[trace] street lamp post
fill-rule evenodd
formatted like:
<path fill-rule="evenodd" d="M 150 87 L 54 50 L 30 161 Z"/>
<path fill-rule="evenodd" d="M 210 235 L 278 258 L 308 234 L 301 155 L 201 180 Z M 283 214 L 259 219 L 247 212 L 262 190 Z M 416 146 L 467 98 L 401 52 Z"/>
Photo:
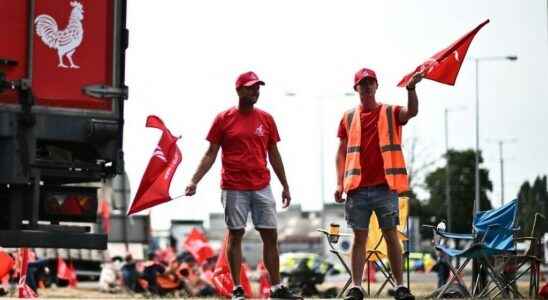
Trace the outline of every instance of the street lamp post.
<path fill-rule="evenodd" d="M 500 177 L 501 193 L 501 197 L 500 202 L 501 200 L 501 206 L 504 205 L 504 163 L 503 148 L 505 143 L 512 143 L 516 141 L 516 139 L 514 138 L 509 138 L 511 139 L 507 139 L 489 140 L 490 141 L 495 142 L 498 144 L 499 148 L 499 152 L 500 172 Z"/>
<path fill-rule="evenodd" d="M 501 192 L 501 206 L 505 205 L 504 204 L 504 168 L 503 149 L 503 141 L 499 141 L 499 150 L 500 164 L 500 168 Z"/>
<path fill-rule="evenodd" d="M 449 143 L 448 138 L 449 134 L 448 119 L 449 112 L 460 111 L 466 109 L 462 105 L 453 109 L 445 108 L 444 112 L 445 118 L 445 136 L 446 158 L 446 204 L 447 212 L 446 210 L 447 218 L 447 230 L 452 233 L 452 206 L 450 193 L 451 189 L 450 184 L 450 172 L 449 149 Z"/>
<path fill-rule="evenodd" d="M 323 113 L 324 109 L 323 108 L 323 100 L 319 98 L 318 110 L 319 126 L 320 148 L 319 146 L 320 166 L 320 180 L 321 196 L 320 194 L 322 206 L 321 219 L 321 229 L 327 229 L 326 220 L 326 210 L 325 187 L 325 176 L 324 172 L 325 168 L 324 155 L 324 134 Z M 322 255 L 325 256 L 327 255 L 327 241 L 322 242 Z"/>
<path fill-rule="evenodd" d="M 476 83 L 475 81 L 476 109 L 476 137 L 475 160 L 475 186 L 474 209 L 474 214 L 480 210 L 480 183 L 479 160 L 479 155 L 480 151 L 479 140 L 480 139 L 479 134 L 479 65 L 480 61 L 485 61 L 504 60 L 515 61 L 519 58 L 514 55 L 510 55 L 506 56 L 479 57 L 473 58 L 475 63 L 475 75 Z"/>

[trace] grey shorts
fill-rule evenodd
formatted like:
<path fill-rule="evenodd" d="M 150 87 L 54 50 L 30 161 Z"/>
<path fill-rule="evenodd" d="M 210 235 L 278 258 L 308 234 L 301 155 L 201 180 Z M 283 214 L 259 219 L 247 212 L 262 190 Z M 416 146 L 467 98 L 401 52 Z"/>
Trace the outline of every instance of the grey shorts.
<path fill-rule="evenodd" d="M 399 222 L 399 212 L 398 197 L 396 193 L 392 191 L 386 186 L 377 186 L 375 187 L 363 187 L 349 193 L 345 205 L 345 217 L 349 226 L 353 229 L 368 229 L 371 215 L 373 210 L 378 218 L 380 229 L 389 229 L 396 228 Z"/>
<path fill-rule="evenodd" d="M 277 229 L 277 220 L 276 205 L 270 186 L 268 186 L 260 190 L 252 191 L 222 190 L 221 200 L 224 208 L 225 221 L 229 229 L 244 229 L 246 226 L 248 216 L 251 212 L 252 221 L 255 228 L 259 229 L 263 228 L 268 229 Z"/>

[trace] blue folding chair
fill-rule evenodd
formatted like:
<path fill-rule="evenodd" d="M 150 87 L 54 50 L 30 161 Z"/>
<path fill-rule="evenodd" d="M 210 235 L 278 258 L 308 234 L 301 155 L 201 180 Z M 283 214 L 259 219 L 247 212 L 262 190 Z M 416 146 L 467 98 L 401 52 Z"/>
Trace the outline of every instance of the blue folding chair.
<path fill-rule="evenodd" d="M 517 281 L 525 275 L 529 273 L 529 290 L 528 299 L 534 299 L 538 298 L 540 279 L 540 266 L 543 261 L 542 246 L 542 238 L 544 234 L 544 225 L 545 217 L 539 213 L 535 213 L 531 230 L 526 236 L 518 236 L 514 241 L 528 243 L 529 247 L 522 253 L 518 253 L 515 255 L 504 255 L 500 257 L 502 262 L 498 268 L 503 274 L 505 281 L 504 290 L 500 290 L 492 297 L 496 297 L 502 294 L 503 298 L 509 298 L 510 286 L 516 289 Z M 494 291 L 494 287 L 486 292 L 487 295 Z"/>
<path fill-rule="evenodd" d="M 465 289 L 468 297 L 486 297 L 492 289 L 488 289 L 489 283 L 483 288 L 479 289 L 479 276 L 471 285 L 471 293 L 467 288 L 460 275 L 467 265 L 473 260 L 477 260 L 479 265 L 488 275 L 499 290 L 501 290 L 506 287 L 504 279 L 500 273 L 496 272 L 490 258 L 497 255 L 508 254 L 515 254 L 516 249 L 515 245 L 514 236 L 518 229 L 517 225 L 518 203 L 516 199 L 499 208 L 486 211 L 479 212 L 474 216 L 473 227 L 473 232 L 470 234 L 459 234 L 446 232 L 438 229 L 432 226 L 425 226 L 433 229 L 435 235 L 441 237 L 441 242 L 434 247 L 451 258 L 461 258 L 465 259 L 463 264 L 457 270 L 454 266 L 450 265 L 451 277 L 438 294 L 438 298 L 441 298 L 450 286 L 456 281 Z M 469 242 L 469 246 L 463 249 L 458 249 L 449 247 L 443 243 L 445 239 L 451 239 L 465 241 Z M 515 295 L 519 295 L 518 290 L 511 290 Z"/>

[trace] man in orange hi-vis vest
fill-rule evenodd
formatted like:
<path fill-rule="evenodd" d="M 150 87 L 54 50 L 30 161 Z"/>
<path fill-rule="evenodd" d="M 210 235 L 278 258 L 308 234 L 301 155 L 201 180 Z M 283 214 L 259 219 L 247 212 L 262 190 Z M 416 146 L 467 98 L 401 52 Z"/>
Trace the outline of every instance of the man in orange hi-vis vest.
<path fill-rule="evenodd" d="M 378 86 L 376 73 L 372 69 L 362 68 L 355 74 L 354 87 L 360 97 L 360 105 L 344 113 L 339 126 L 338 135 L 340 142 L 336 157 L 337 179 L 337 189 L 334 196 L 338 203 L 344 202 L 343 193 L 347 195 L 345 206 L 345 219 L 354 232 L 354 240 L 351 258 L 353 287 L 349 290 L 345 299 L 350 300 L 362 300 L 364 296 L 361 283 L 365 261 L 366 245 L 369 221 L 372 211 L 376 214 L 388 248 L 388 257 L 398 286 L 395 291 L 395 299 L 410 300 L 415 299 L 409 289 L 402 284 L 402 251 L 399 241 L 396 227 L 398 223 L 398 194 L 408 190 L 407 172 L 401 146 L 401 127 L 418 114 L 418 99 L 414 86 L 423 78 L 423 74 L 416 74 L 407 86 L 408 102 L 407 107 L 387 105 L 377 102 L 375 96 Z"/>

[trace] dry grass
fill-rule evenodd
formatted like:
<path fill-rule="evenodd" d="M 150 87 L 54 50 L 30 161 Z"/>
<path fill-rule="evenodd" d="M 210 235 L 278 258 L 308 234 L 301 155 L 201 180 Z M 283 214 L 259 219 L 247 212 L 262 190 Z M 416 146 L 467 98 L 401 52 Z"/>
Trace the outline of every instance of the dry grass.
<path fill-rule="evenodd" d="M 151 299 L 139 294 L 131 294 L 123 292 L 115 293 L 107 293 L 101 292 L 96 288 L 92 286 L 87 287 L 69 288 L 61 288 L 53 287 L 45 289 L 39 289 L 39 298 L 58 299 L 136 299 Z M 418 299 L 428 297 L 436 287 L 436 283 L 432 282 L 412 282 L 411 288 L 413 292 Z M 520 282 L 519 287 L 521 292 L 526 296 L 528 287 L 526 282 Z M 371 287 L 372 294 L 376 292 L 380 285 L 380 283 L 373 283 Z M 386 293 L 386 288 L 382 295 L 381 293 L 381 298 L 391 299 Z M 174 298 L 176 297 L 163 297 L 165 298 Z M 367 288 L 365 284 L 363 288 Z"/>

